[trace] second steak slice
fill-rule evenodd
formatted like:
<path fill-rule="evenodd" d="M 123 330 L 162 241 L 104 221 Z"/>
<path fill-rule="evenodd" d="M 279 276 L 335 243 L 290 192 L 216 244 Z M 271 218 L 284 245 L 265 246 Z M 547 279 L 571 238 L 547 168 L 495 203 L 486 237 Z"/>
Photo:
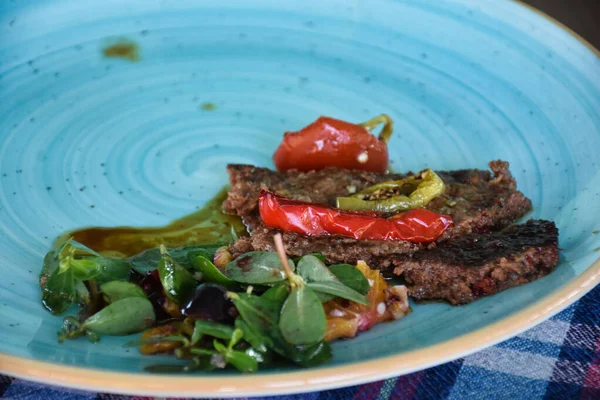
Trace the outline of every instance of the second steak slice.
<path fill-rule="evenodd" d="M 531 220 L 524 224 L 512 226 L 503 231 L 484 234 L 472 234 L 446 241 L 427 251 L 419 252 L 411 256 L 395 256 L 388 259 L 394 267 L 394 273 L 404 278 L 411 297 L 424 300 L 445 300 L 455 305 L 468 303 L 480 297 L 490 295 L 515 286 L 530 282 L 546 275 L 554 269 L 558 262 L 558 230 L 553 222 L 541 220 Z"/>

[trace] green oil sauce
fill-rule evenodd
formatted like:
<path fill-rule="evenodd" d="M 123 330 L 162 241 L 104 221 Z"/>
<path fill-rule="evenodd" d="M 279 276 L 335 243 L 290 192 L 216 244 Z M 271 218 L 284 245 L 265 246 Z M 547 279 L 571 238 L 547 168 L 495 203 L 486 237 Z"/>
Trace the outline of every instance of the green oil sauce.
<path fill-rule="evenodd" d="M 147 249 L 158 247 L 162 244 L 171 248 L 183 246 L 207 244 L 227 244 L 242 236 L 248 236 L 240 217 L 225 214 L 222 210 L 222 204 L 227 196 L 227 188 L 224 188 L 200 210 L 176 220 L 165 226 L 145 228 L 121 227 L 108 228 L 96 227 L 82 229 L 66 233 L 59 238 L 57 243 L 61 243 L 71 236 L 77 241 L 102 254 L 109 256 L 128 257 L 139 253 Z"/>
<path fill-rule="evenodd" d="M 140 59 L 139 53 L 139 49 L 138 45 L 134 42 L 126 39 L 122 39 L 117 42 L 111 45 L 106 47 L 102 50 L 104 57 L 109 58 L 118 58 L 134 62 Z"/>
<path fill-rule="evenodd" d="M 206 102 L 207 103 L 203 103 L 200 107 L 203 111 L 213 111 L 216 109 L 216 105 L 214 103 Z"/>

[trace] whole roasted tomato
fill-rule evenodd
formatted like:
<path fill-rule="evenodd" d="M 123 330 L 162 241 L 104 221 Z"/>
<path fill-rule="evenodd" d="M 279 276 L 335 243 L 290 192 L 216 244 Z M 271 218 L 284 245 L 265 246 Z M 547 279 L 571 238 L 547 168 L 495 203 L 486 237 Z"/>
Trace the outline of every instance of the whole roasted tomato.
<path fill-rule="evenodd" d="M 340 168 L 362 170 L 380 173 L 384 173 L 388 167 L 388 154 L 387 143 L 392 133 L 392 121 L 387 115 L 383 114 L 361 124 L 356 124 L 324 116 L 320 117 L 314 122 L 297 132 L 285 132 L 283 140 L 273 157 L 276 168 L 280 171 L 286 171 L 292 169 L 303 171 L 317 170 L 332 166 Z M 378 125 L 383 123 L 384 126 L 378 138 L 369 132 Z"/>

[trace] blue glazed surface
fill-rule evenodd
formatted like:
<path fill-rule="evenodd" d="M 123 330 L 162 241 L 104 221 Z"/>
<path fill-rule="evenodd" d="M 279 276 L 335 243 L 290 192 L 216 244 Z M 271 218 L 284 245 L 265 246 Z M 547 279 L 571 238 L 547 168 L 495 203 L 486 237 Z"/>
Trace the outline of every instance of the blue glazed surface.
<path fill-rule="evenodd" d="M 495 322 L 548 295 L 584 271 L 600 254 L 600 196 L 600 60 L 583 45 L 548 21 L 512 2 L 436 1 L 254 1 L 156 2 L 84 1 L 65 0 L 10 3 L 0 5 L 0 317 L 0 352 L 62 364 L 136 372 L 150 360 L 120 346 L 126 339 L 107 337 L 94 346 L 83 340 L 57 345 L 55 334 L 62 320 L 42 310 L 37 279 L 43 256 L 57 235 L 76 226 L 159 225 L 196 210 L 226 182 L 225 164 L 232 161 L 272 167 L 271 155 L 285 130 L 296 130 L 322 114 L 358 122 L 385 111 L 397 121 L 390 149 L 395 170 L 482 168 L 492 159 L 507 159 L 522 191 L 533 200 L 534 212 L 528 217 L 552 219 L 559 225 L 563 260 L 555 272 L 540 281 L 459 308 L 437 303 L 414 305 L 414 313 L 397 322 L 380 326 L 354 340 L 335 343 L 333 366 L 395 354 L 441 342 Z M 139 62 L 102 58 L 102 48 L 124 37 L 139 44 Z M 211 112 L 201 109 L 206 102 L 217 105 Z"/>

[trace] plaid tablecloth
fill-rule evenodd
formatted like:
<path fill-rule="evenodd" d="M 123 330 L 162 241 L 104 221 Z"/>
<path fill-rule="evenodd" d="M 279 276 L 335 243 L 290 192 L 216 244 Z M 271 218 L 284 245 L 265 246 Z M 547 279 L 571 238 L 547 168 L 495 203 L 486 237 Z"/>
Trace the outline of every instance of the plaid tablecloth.
<path fill-rule="evenodd" d="M 295 395 L 265 398 L 276 400 L 296 400 L 397 399 L 529 399 L 600 399 L 600 285 L 578 302 L 551 319 L 514 338 L 462 359 L 412 374 L 364 385 L 335 390 Z M 79 391 L 43 385 L 0 375 L 0 394 L 1 398 L 18 400 L 33 399 L 56 400 L 60 399 L 75 400 L 153 400 L 147 397 L 134 397 Z"/>

